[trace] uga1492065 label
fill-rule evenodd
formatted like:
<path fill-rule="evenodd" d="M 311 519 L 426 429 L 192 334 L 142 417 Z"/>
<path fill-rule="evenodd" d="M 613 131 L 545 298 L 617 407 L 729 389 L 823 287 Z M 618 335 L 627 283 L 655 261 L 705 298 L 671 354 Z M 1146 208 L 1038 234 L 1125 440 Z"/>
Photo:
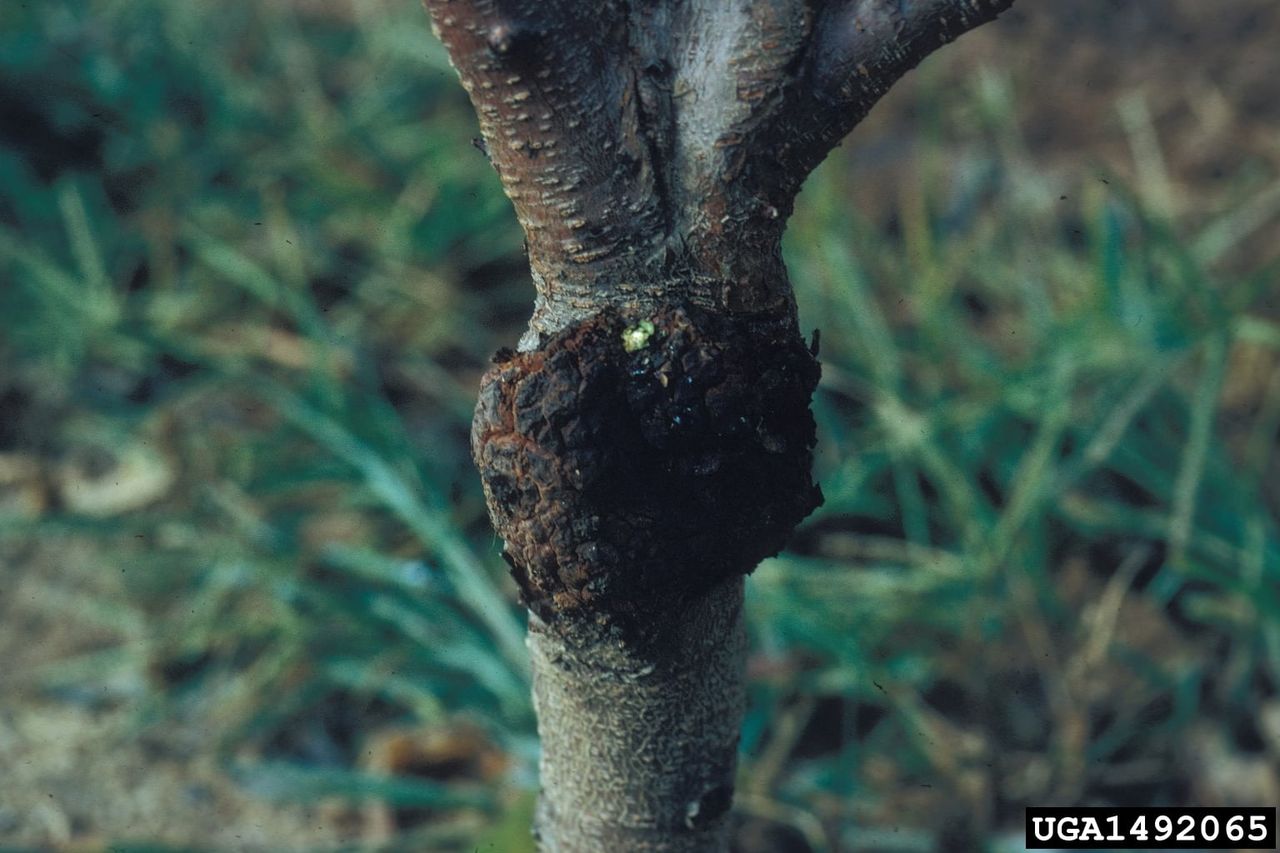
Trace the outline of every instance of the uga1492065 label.
<path fill-rule="evenodd" d="M 1026 849 L 1086 849 L 1109 850 L 1134 849 L 1192 849 L 1273 850 L 1277 847 L 1276 807 L 1270 806 L 1245 808 L 1191 807 L 1182 808 L 1092 807 L 1084 808 L 1028 807 L 1026 814 Z"/>

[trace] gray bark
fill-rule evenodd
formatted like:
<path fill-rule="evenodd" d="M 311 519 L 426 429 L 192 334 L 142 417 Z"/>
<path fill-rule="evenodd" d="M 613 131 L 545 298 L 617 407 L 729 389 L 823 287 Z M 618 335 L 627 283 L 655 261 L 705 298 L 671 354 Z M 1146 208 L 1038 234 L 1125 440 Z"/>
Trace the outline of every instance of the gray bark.
<path fill-rule="evenodd" d="M 818 368 L 798 335 L 794 300 L 780 251 L 782 233 L 803 180 L 902 74 L 939 47 L 1011 6 L 1009 0 L 425 0 L 436 33 L 445 45 L 477 112 L 487 151 L 523 227 L 536 294 L 533 315 L 518 354 L 504 353 L 484 379 L 471 440 L 489 508 L 531 619 L 535 696 L 543 745 L 543 792 L 535 827 L 543 850 L 722 850 L 742 700 L 741 581 L 821 499 L 809 476 L 814 429 L 807 406 Z"/>
<path fill-rule="evenodd" d="M 618 642 L 588 630 L 585 636 L 566 636 L 533 618 L 529 638 L 534 670 L 534 697 L 543 749 L 540 769 L 543 789 L 537 821 L 540 845 L 555 851 L 716 851 L 726 849 L 727 814 L 732 795 L 739 730 L 745 708 L 744 671 L 745 634 L 742 621 L 743 581 L 739 576 L 683 607 L 660 616 L 651 642 Z"/>

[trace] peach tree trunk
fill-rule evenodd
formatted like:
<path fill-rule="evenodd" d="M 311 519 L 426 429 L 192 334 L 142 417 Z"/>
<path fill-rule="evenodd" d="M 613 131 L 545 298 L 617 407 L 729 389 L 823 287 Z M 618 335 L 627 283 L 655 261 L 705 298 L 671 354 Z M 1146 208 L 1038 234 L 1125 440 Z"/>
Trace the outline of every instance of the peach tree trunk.
<path fill-rule="evenodd" d="M 487 150 L 523 227 L 536 295 L 531 323 L 517 350 L 500 352 L 483 380 L 471 440 L 491 515 L 530 617 L 529 639 L 542 750 L 542 790 L 533 831 L 546 851 L 725 851 L 744 693 L 743 578 L 822 501 L 809 473 L 816 429 L 808 406 L 820 369 L 797 327 L 795 304 L 779 248 L 801 182 L 899 77 L 932 51 L 1009 7 L 1010 0 L 428 0 L 426 6 L 478 115 Z"/>

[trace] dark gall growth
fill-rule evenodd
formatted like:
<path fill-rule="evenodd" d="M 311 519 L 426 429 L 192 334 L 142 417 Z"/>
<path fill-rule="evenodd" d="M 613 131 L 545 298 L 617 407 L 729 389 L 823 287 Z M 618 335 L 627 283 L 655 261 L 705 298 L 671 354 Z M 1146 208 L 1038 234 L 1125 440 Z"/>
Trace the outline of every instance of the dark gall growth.
<path fill-rule="evenodd" d="M 562 330 L 536 351 L 503 356 L 483 379 L 471 438 L 492 517 L 526 604 L 549 625 L 562 615 L 589 613 L 594 619 L 640 625 L 655 613 L 695 598 L 724 580 L 750 572 L 760 560 L 778 552 L 797 523 L 822 502 L 810 473 L 816 426 L 808 406 L 821 370 L 792 325 L 715 315 L 685 306 L 647 315 L 606 312 Z"/>

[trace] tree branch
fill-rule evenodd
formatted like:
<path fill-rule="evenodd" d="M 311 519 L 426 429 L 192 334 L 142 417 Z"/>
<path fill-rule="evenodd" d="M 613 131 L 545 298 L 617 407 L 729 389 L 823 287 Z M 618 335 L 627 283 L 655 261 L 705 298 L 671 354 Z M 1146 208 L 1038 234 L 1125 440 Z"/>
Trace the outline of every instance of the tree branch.
<path fill-rule="evenodd" d="M 813 116 L 802 128 L 809 136 L 795 145 L 801 180 L 870 110 L 899 78 L 929 55 L 979 25 L 991 21 L 1013 5 L 1014 0 L 842 0 L 826 7 L 818 28 L 801 115 Z"/>
<path fill-rule="evenodd" d="M 546 332 L 598 310 L 602 292 L 622 281 L 648 244 L 660 243 L 666 233 L 661 192 L 643 122 L 625 6 L 616 2 L 574 2 L 570 0 L 425 0 L 436 33 L 446 47 L 476 110 L 488 153 L 525 231 L 531 268 L 540 294 L 535 326 Z"/>
<path fill-rule="evenodd" d="M 786 78 L 776 83 L 769 107 L 730 129 L 719 142 L 728 153 L 720 165 L 722 180 L 737 180 L 749 194 L 748 203 L 758 206 L 764 201 L 787 217 L 791 213 L 794 197 L 806 177 L 863 118 L 896 81 L 934 51 L 1009 8 L 1015 0 L 829 0 L 819 6 L 802 50 L 786 49 L 793 62 L 785 69 Z"/>

